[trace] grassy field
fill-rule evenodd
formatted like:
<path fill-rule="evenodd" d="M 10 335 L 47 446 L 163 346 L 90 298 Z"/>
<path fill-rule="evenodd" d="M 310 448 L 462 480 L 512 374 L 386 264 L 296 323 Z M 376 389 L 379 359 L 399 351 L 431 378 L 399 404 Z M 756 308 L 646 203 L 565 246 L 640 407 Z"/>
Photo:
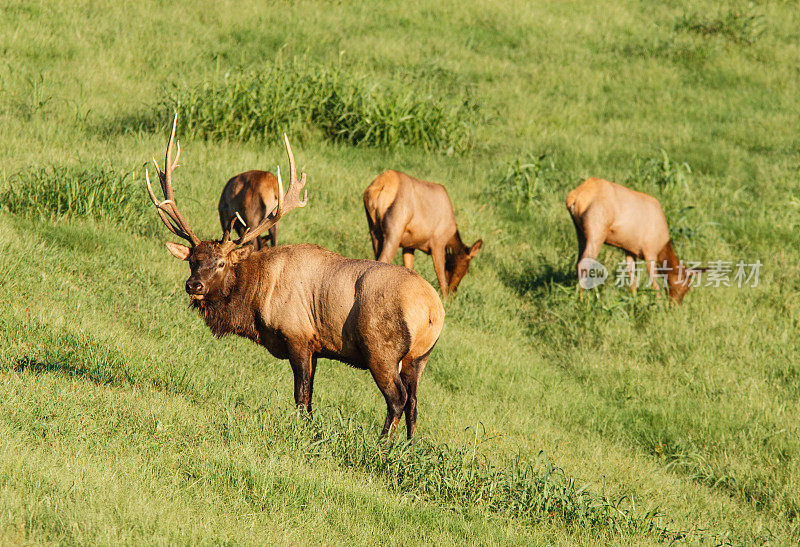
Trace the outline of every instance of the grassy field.
<path fill-rule="evenodd" d="M 0 116 L 3 159 L 0 175 L 0 543 L 599 543 L 795 543 L 800 541 L 800 252 L 797 231 L 800 226 L 800 11 L 796 2 L 565 2 L 254 2 L 11 2 L 0 5 Z M 162 158 L 172 108 L 181 112 L 182 167 L 175 172 L 176 196 L 200 237 L 219 238 L 216 204 L 224 181 L 237 172 L 285 163 L 279 133 L 289 131 L 299 163 L 309 175 L 309 206 L 286 217 L 279 236 L 282 243 L 315 242 L 350 257 L 371 257 L 360 192 L 382 170 L 392 168 L 447 185 L 465 241 L 485 240 L 456 298 L 446 302 L 447 323 L 421 382 L 418 444 L 378 442 L 386 405 L 368 374 L 323 360 L 316 381 L 314 419 L 294 415 L 290 367 L 244 339 L 216 339 L 190 309 L 182 286 L 189 272 L 162 245 L 169 238 L 142 190 L 143 165 L 153 155 Z M 757 288 L 694 288 L 678 310 L 645 289 L 635 297 L 611 284 L 579 301 L 575 293 L 575 234 L 563 204 L 567 192 L 587 176 L 600 176 L 654 194 L 665 207 L 679 255 L 686 260 L 762 263 Z M 418 255 L 419 272 L 436 285 L 430 258 Z M 607 249 L 600 258 L 613 273 L 623 254 Z"/>

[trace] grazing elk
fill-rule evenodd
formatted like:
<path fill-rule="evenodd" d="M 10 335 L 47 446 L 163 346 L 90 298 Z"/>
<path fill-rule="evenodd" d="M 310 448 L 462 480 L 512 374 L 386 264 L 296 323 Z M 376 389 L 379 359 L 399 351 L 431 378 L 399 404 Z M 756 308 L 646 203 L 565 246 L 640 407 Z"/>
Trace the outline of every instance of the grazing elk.
<path fill-rule="evenodd" d="M 315 245 L 303 244 L 274 247 L 255 252 L 246 244 L 270 228 L 292 209 L 306 205 L 306 197 L 299 198 L 307 177 L 304 172 L 299 180 L 288 138 L 284 137 L 290 166 L 291 184 L 285 196 L 278 169 L 279 203 L 264 220 L 234 241 L 229 240 L 231 228 L 227 226 L 220 241 L 201 241 L 192 231 L 176 205 L 172 185 L 172 172 L 177 166 L 180 146 L 173 163 L 172 152 L 176 126 L 174 121 L 167 148 L 163 173 L 156 165 L 165 200 L 160 202 L 153 192 L 147 175 L 147 191 L 162 220 L 173 233 L 189 242 L 190 246 L 169 242 L 165 245 L 176 258 L 188 261 L 192 273 L 184 285 L 194 307 L 215 335 L 236 334 L 263 346 L 275 357 L 289 360 L 294 376 L 294 395 L 296 404 L 310 412 L 314 376 L 318 357 L 336 359 L 357 368 L 369 370 L 387 402 L 387 415 L 382 434 L 392 433 L 405 412 L 408 438 L 412 438 L 416 427 L 418 382 L 443 326 L 444 310 L 436 291 L 419 275 L 403 267 L 364 260 L 349 259 Z"/>
<path fill-rule="evenodd" d="M 398 171 L 388 170 L 377 177 L 364 191 L 363 200 L 376 260 L 390 264 L 400 246 L 403 250 L 403 264 L 413 270 L 414 255 L 415 249 L 430 254 L 442 294 L 456 293 L 458 285 L 469 270 L 470 263 L 482 246 L 482 240 L 477 240 L 470 248 L 462 242 L 456 225 L 453 205 L 443 185 L 416 179 Z"/>
<path fill-rule="evenodd" d="M 565 203 L 575 226 L 578 242 L 578 263 L 585 258 L 596 259 L 604 243 L 622 249 L 626 255 L 627 267 L 631 280 L 630 289 L 636 291 L 635 260 L 641 258 L 648 262 L 648 269 L 653 289 L 660 290 L 656 278 L 656 267 L 665 269 L 669 295 L 679 305 L 689 288 L 690 277 L 701 270 L 686 268 L 678 258 L 673 248 L 664 212 L 658 200 L 651 196 L 602 179 L 590 178 L 569 193 Z M 582 273 L 579 266 L 578 275 L 580 280 Z"/>
<path fill-rule="evenodd" d="M 258 226 L 273 209 L 278 202 L 279 192 L 278 179 L 270 172 L 255 170 L 251 170 L 235 176 L 227 182 L 222 192 L 218 206 L 220 221 L 223 231 L 228 229 L 232 224 L 240 238 L 248 226 Z M 277 235 L 278 225 L 276 222 L 269 230 L 269 238 L 271 246 L 277 246 Z M 266 237 L 256 237 L 251 243 L 257 251 L 266 244 L 262 241 Z M 237 220 L 237 214 L 242 218 Z"/>

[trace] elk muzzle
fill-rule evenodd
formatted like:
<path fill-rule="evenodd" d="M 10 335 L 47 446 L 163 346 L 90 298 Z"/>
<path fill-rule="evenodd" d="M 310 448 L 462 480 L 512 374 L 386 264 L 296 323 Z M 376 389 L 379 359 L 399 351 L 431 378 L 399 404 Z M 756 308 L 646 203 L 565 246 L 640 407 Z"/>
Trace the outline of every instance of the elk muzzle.
<path fill-rule="evenodd" d="M 196 297 L 202 297 L 206 294 L 208 290 L 206 285 L 201 281 L 192 277 L 187 280 L 185 287 L 186 292 L 191 296 Z"/>

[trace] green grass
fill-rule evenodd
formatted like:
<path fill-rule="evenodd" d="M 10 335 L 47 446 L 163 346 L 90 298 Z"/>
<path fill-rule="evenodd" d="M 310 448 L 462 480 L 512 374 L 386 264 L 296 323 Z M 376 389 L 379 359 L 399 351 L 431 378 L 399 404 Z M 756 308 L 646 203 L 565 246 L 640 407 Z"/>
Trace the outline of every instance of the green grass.
<path fill-rule="evenodd" d="M 757 41 L 764 29 L 762 18 L 753 4 L 735 4 L 727 7 L 723 10 L 719 10 L 716 14 L 711 16 L 699 13 L 687 13 L 676 20 L 675 25 L 676 30 L 686 30 L 706 36 L 721 36 L 733 42 L 747 45 L 751 45 Z"/>
<path fill-rule="evenodd" d="M 557 186 L 559 180 L 564 180 L 563 174 L 559 173 L 556 165 L 555 158 L 548 154 L 533 155 L 525 161 L 515 160 L 509 164 L 505 172 L 498 178 L 497 187 L 507 200 L 514 204 L 514 210 L 518 213 L 524 208 L 528 209 L 543 201 L 545 193 L 553 193 L 563 189 Z M 494 188 L 489 192 L 497 192 Z"/>
<path fill-rule="evenodd" d="M 90 218 L 126 224 L 141 231 L 148 227 L 152 235 L 155 223 L 148 221 L 149 206 L 141 198 L 141 181 L 135 181 L 132 172 L 120 173 L 105 165 L 82 167 L 51 166 L 45 167 L 32 167 L 13 174 L 4 181 L 0 201 L 9 212 L 49 222 L 56 222 L 68 216 Z"/>
<path fill-rule="evenodd" d="M 356 145 L 392 148 L 415 146 L 427 150 L 451 153 L 469 149 L 472 144 L 472 129 L 480 120 L 477 105 L 471 105 L 467 97 L 441 99 L 425 86 L 425 78 L 417 75 L 408 83 L 381 85 L 373 75 L 356 73 L 343 67 L 310 62 L 304 59 L 271 63 L 254 71 L 235 71 L 194 86 L 174 84 L 163 100 L 164 111 L 176 110 L 179 114 L 180 127 L 183 132 L 207 139 L 243 141 L 255 139 L 272 140 L 283 131 L 316 130 L 331 141 Z"/>
<path fill-rule="evenodd" d="M 0 543 L 440 543 L 625 544 L 669 541 L 791 544 L 800 540 L 800 301 L 799 76 L 798 12 L 791 2 L 724 6 L 700 0 L 662 3 L 597 1 L 584 3 L 338 2 L 256 3 L 6 3 L 0 9 L 0 116 L 4 161 L 0 176 Z M 418 444 L 378 442 L 385 406 L 369 375 L 325 360 L 317 373 L 313 420 L 294 416 L 289 365 L 241 338 L 216 340 L 188 306 L 182 287 L 188 270 L 162 247 L 168 237 L 141 188 L 143 163 L 163 154 L 170 107 L 181 101 L 182 115 L 181 166 L 175 173 L 175 196 L 200 237 L 220 237 L 215 201 L 230 175 L 285 162 L 279 134 L 288 131 L 300 166 L 309 174 L 309 204 L 282 222 L 282 242 L 315 242 L 352 257 L 371 256 L 360 193 L 378 173 L 391 167 L 448 186 L 464 240 L 485 240 L 456 298 L 446 303 L 446 325 L 421 382 Z M 687 260 L 762 261 L 758 288 L 694 288 L 678 310 L 645 288 L 635 296 L 611 284 L 578 300 L 575 290 L 575 235 L 564 206 L 565 194 L 587 176 L 603 177 L 655 195 L 664 205 L 679 256 Z M 613 274 L 623 255 L 609 248 L 599 257 Z M 418 256 L 419 273 L 435 282 L 429 257 Z M 346 90 L 336 103 L 323 102 L 331 90 Z"/>

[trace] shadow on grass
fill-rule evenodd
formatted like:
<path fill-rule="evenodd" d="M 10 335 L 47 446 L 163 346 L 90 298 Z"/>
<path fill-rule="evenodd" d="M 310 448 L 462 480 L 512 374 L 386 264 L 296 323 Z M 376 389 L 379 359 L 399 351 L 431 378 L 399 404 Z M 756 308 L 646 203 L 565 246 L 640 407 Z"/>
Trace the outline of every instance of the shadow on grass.
<path fill-rule="evenodd" d="M 101 137 L 109 137 L 132 134 L 137 135 L 163 132 L 167 128 L 168 122 L 164 122 L 169 118 L 169 112 L 165 110 L 151 107 L 135 112 L 124 113 L 90 120 L 86 122 L 86 131 Z"/>
<path fill-rule="evenodd" d="M 100 371 L 88 369 L 79 363 L 73 364 L 63 360 L 57 360 L 49 361 L 26 356 L 15 360 L 12 365 L 13 370 L 20 372 L 26 372 L 34 374 L 57 374 L 72 377 L 78 377 L 85 378 L 98 385 L 107 386 L 105 385 L 135 384 L 134 380 L 129 376 L 124 368 L 119 371 L 123 374 L 116 376 L 110 376 Z"/>
<path fill-rule="evenodd" d="M 572 289 L 577 283 L 577 275 L 573 269 L 566 269 L 562 266 L 544 262 L 534 264 L 527 260 L 527 263 L 516 263 L 513 268 L 503 267 L 499 268 L 499 276 L 503 284 L 514 291 L 519 296 L 524 296 L 535 293 L 544 288 L 550 288 L 557 286 L 563 289 Z"/>
<path fill-rule="evenodd" d="M 26 356 L 15 360 L 12 364 L 13 370 L 33 374 L 56 374 L 73 378 L 84 378 L 89 381 L 100 386 L 130 386 L 138 383 L 130 375 L 125 367 L 115 366 L 104 368 L 91 367 L 80 361 L 73 363 L 67 360 L 56 360 L 38 359 L 34 357 Z"/>

